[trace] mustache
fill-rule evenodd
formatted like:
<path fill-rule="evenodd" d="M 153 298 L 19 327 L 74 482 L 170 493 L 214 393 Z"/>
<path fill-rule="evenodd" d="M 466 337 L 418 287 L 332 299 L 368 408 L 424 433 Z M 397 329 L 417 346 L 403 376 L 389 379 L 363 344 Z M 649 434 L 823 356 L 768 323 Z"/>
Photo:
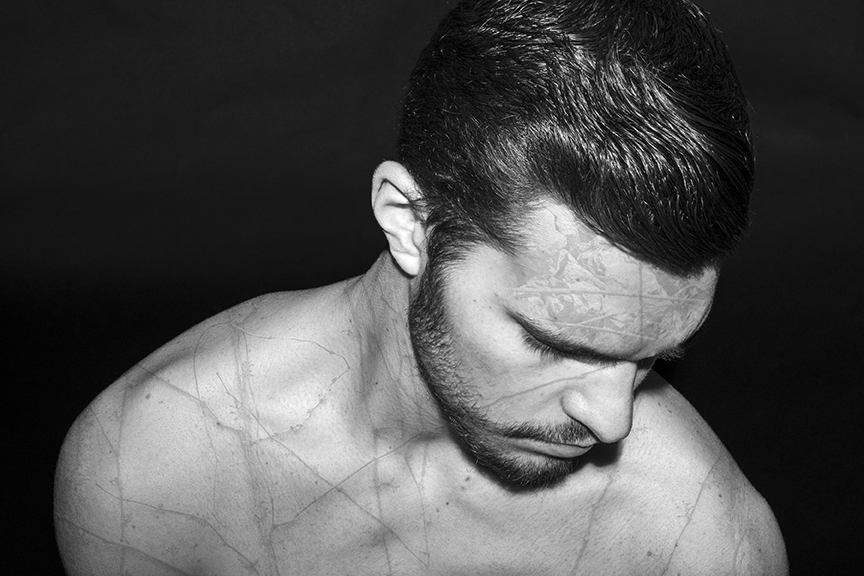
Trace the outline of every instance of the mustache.
<path fill-rule="evenodd" d="M 526 439 L 550 443 L 588 445 L 596 444 L 598 440 L 586 426 L 578 422 L 569 422 L 550 426 L 543 426 L 527 423 L 504 427 L 498 430 L 498 433 L 506 437 L 517 439 Z"/>

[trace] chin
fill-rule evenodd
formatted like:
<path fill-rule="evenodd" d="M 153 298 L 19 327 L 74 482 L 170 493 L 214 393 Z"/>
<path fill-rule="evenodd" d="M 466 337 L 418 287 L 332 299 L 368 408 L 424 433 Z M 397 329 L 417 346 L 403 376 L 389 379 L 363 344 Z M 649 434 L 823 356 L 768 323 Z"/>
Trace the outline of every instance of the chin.
<path fill-rule="evenodd" d="M 482 439 L 472 438 L 463 438 L 461 443 L 479 466 L 487 471 L 505 486 L 520 489 L 536 489 L 554 486 L 565 480 L 576 469 L 577 459 L 566 459 L 538 454 L 508 451 Z"/>

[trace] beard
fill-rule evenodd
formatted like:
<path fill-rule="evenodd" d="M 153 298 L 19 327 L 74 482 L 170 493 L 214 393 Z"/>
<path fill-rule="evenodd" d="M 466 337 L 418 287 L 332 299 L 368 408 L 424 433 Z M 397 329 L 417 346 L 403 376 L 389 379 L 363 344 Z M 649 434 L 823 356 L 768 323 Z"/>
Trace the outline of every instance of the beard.
<path fill-rule="evenodd" d="M 538 440 L 542 442 L 577 443 L 593 437 L 585 426 L 576 421 L 550 426 L 543 426 L 530 423 L 503 425 L 492 421 L 478 405 L 478 396 L 472 393 L 454 343 L 452 326 L 446 310 L 445 294 L 446 286 L 441 261 L 431 260 L 420 279 L 417 291 L 409 304 L 409 330 L 413 349 L 419 372 L 437 403 L 440 412 L 448 424 L 452 435 L 462 450 L 468 453 L 479 466 L 492 472 L 502 482 L 509 487 L 532 488 L 546 487 L 560 482 L 575 469 L 577 459 L 566 459 L 538 454 L 530 456 L 515 454 L 502 443 L 505 438 Z"/>

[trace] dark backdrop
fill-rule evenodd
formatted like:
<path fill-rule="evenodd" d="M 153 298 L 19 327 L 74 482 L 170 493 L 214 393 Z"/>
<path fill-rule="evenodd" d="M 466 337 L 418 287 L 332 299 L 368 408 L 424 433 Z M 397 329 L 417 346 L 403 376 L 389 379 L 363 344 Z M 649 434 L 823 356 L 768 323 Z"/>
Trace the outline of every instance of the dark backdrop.
<path fill-rule="evenodd" d="M 134 363 L 183 330 L 230 305 L 265 292 L 317 286 L 364 272 L 384 244 L 368 208 L 370 173 L 380 160 L 391 157 L 401 88 L 418 51 L 451 2 L 394 0 L 247 1 L 7 0 L 0 4 L 0 273 L 6 418 L 6 500 L 11 508 L 8 567 L 48 563 L 38 573 L 60 574 L 51 523 L 52 469 L 65 431 L 88 402 Z M 713 316 L 682 361 L 661 368 L 718 432 L 753 483 L 770 501 L 784 531 L 794 574 L 849 574 L 863 571 L 857 543 L 864 530 L 858 485 L 863 431 L 858 417 L 864 397 L 858 351 L 862 319 L 862 133 L 862 4 L 858 1 L 705 0 L 733 52 L 750 101 L 759 155 L 752 232 L 724 271 Z"/>

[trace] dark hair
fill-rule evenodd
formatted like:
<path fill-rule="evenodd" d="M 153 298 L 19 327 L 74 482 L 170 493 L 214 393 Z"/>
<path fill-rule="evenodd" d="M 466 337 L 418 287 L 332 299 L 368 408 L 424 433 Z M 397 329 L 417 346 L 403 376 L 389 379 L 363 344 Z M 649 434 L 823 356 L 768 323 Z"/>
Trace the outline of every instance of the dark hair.
<path fill-rule="evenodd" d="M 468 246 L 484 241 L 512 254 L 517 252 L 524 215 L 546 197 L 565 203 L 581 221 L 631 255 L 675 274 L 688 275 L 716 265 L 734 248 L 747 226 L 749 197 L 753 181 L 753 155 L 745 99 L 724 43 L 701 9 L 683 0 L 467 0 L 458 4 L 444 19 L 413 70 L 405 96 L 398 145 L 398 159 L 416 179 L 430 232 L 430 257 L 458 258 Z"/>

